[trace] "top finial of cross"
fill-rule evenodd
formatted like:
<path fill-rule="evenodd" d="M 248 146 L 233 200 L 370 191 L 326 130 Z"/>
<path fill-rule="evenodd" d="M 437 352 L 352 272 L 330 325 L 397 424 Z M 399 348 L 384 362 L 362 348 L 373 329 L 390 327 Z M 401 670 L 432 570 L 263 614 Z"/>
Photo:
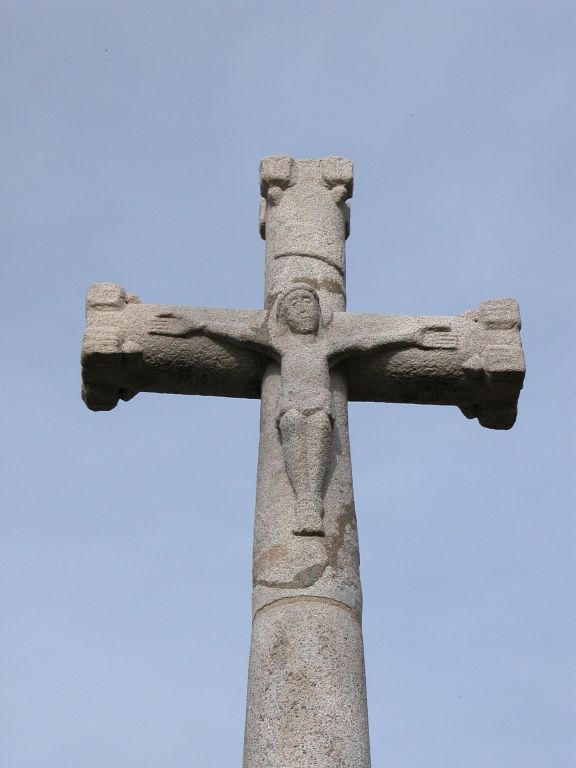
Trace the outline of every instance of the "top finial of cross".
<path fill-rule="evenodd" d="M 266 197 L 269 193 L 270 189 L 274 187 L 284 189 L 306 179 L 306 181 L 319 183 L 331 189 L 341 186 L 345 188 L 348 197 L 352 196 L 353 188 L 353 162 L 338 156 L 330 156 L 318 159 L 294 160 L 291 156 L 278 155 L 263 158 L 260 164 L 260 182 L 261 196 Z"/>
<path fill-rule="evenodd" d="M 260 165 L 260 234 L 266 241 L 267 272 L 266 303 L 268 307 L 274 297 L 290 283 L 304 278 L 314 284 L 331 286 L 329 292 L 344 296 L 345 251 L 344 244 L 350 232 L 350 210 L 348 201 L 353 191 L 353 163 L 343 157 L 331 157 L 298 160 L 288 156 L 279 155 L 264 158 Z"/>

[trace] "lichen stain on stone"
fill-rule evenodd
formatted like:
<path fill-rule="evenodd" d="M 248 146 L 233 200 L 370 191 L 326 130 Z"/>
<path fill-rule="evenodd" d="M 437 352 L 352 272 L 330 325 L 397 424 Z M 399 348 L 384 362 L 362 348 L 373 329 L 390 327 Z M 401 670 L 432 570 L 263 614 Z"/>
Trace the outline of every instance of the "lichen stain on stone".
<path fill-rule="evenodd" d="M 287 589 L 300 589 L 307 588 L 314 585 L 322 576 L 326 568 L 326 564 L 317 564 L 304 569 L 296 574 L 291 580 L 286 582 L 276 581 L 269 581 L 262 579 L 256 580 L 255 584 L 258 586 Z"/>
<path fill-rule="evenodd" d="M 306 539 L 296 538 L 288 543 L 270 547 L 254 562 L 253 581 L 254 586 L 282 589 L 305 589 L 311 587 L 320 580 L 329 568 L 334 574 L 347 566 L 339 559 L 340 552 L 345 544 L 348 533 L 355 530 L 356 524 L 354 505 L 348 503 L 336 521 L 335 532 L 321 540 L 311 537 Z"/>
<path fill-rule="evenodd" d="M 343 505 L 344 512 L 339 515 L 336 521 L 336 532 L 325 537 L 325 543 L 327 554 L 327 566 L 331 566 L 336 571 L 340 570 L 345 566 L 339 560 L 339 554 L 345 542 L 348 531 L 356 531 L 356 519 L 354 503 Z"/>
<path fill-rule="evenodd" d="M 290 541 L 285 544 L 273 546 L 264 552 L 254 563 L 253 580 L 254 586 L 288 589 L 300 589 L 312 586 L 323 574 L 328 564 L 327 553 L 324 544 L 316 538 L 303 539 L 294 537 L 294 541 Z"/>

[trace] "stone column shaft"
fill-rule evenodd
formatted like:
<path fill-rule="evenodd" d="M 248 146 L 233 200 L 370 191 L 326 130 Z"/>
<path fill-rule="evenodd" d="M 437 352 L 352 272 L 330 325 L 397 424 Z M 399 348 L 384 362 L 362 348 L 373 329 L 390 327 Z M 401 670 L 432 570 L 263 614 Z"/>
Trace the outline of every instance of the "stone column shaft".
<path fill-rule="evenodd" d="M 343 377 L 333 371 L 330 379 L 335 413 L 329 463 L 324 492 L 325 536 L 295 536 L 292 531 L 294 496 L 286 471 L 275 414 L 280 384 L 279 366 L 271 364 L 264 375 L 261 397 L 261 422 L 254 545 L 253 625 L 249 671 L 244 758 L 243 768 L 369 768 L 370 762 L 361 616 L 362 602 L 348 432 L 346 384 Z M 323 315 L 345 308 L 344 243 L 348 215 L 346 199 L 351 193 L 351 164 L 337 157 L 314 161 L 293 161 L 289 158 L 265 159 L 261 171 L 263 198 L 261 225 L 267 240 L 265 306 L 271 307 L 276 295 L 294 282 L 309 282 L 319 294 Z"/>

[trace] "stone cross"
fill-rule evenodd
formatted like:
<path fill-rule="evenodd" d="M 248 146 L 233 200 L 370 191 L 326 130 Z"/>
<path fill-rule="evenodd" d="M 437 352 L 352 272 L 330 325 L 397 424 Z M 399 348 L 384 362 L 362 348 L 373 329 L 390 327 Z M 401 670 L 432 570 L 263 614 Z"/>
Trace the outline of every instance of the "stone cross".
<path fill-rule="evenodd" d="M 336 156 L 304 161 L 276 155 L 261 161 L 260 233 L 266 241 L 264 310 L 244 310 L 148 305 L 113 283 L 94 284 L 87 294 L 87 323 L 82 352 L 84 401 L 91 410 L 109 410 L 141 391 L 262 398 L 253 559 L 253 616 L 243 768 L 369 768 L 370 760 L 361 621 L 362 602 L 346 408 L 349 400 L 455 405 L 486 428 L 507 429 L 513 425 L 525 368 L 519 332 L 520 320 L 517 302 L 510 299 L 488 301 L 458 316 L 421 317 L 346 313 L 345 308 L 345 240 L 349 233 L 349 202 L 353 185 L 352 162 Z"/>

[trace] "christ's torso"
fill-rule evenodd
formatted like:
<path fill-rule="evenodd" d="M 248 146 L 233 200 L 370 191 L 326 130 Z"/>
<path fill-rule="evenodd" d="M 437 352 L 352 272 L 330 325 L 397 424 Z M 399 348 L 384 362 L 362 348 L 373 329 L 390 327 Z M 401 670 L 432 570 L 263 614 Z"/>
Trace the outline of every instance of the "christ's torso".
<path fill-rule="evenodd" d="M 278 408 L 278 417 L 290 409 L 294 409 L 306 414 L 321 410 L 331 416 L 332 410 L 331 403 L 328 347 L 325 341 L 312 334 L 291 334 L 281 349 L 281 390 Z"/>

